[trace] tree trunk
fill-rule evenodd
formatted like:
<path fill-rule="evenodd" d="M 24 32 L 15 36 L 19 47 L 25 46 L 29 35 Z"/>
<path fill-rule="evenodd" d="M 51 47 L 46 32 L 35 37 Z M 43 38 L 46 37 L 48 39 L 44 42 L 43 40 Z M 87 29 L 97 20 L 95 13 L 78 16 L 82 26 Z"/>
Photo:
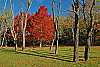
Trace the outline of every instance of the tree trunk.
<path fill-rule="evenodd" d="M 59 36 L 58 25 L 58 16 L 56 19 L 56 26 L 55 24 L 56 28 L 56 34 L 55 32 L 56 38 L 56 43 L 55 50 L 55 54 L 58 54 L 58 48 L 59 42 L 58 44 L 59 40 Z"/>
<path fill-rule="evenodd" d="M 58 38 L 56 41 L 55 53 L 56 54 L 58 54 Z"/>
<path fill-rule="evenodd" d="M 52 45 L 50 45 L 50 50 L 53 51 L 54 43 L 55 38 L 54 40 L 53 38 Z"/>
<path fill-rule="evenodd" d="M 59 0 L 58 7 L 57 6 L 58 10 L 57 11 L 59 16 L 57 16 L 56 21 L 57 22 L 56 25 L 56 45 L 55 50 L 55 54 L 58 54 L 59 49 L 58 51 L 59 47 L 58 49 L 59 43 L 59 26 L 58 28 L 59 25 L 58 24 L 60 20 L 61 10 L 61 0 Z"/>
<path fill-rule="evenodd" d="M 79 22 L 76 27 L 77 27 L 76 30 L 76 34 L 74 33 L 75 34 L 74 38 L 75 36 L 74 43 L 74 59 L 73 59 L 76 64 L 78 61 L 78 51 L 79 39 Z M 77 21 L 78 21 L 78 20 L 77 19 Z"/>
<path fill-rule="evenodd" d="M 95 0 L 93 0 L 92 3 L 90 10 L 90 24 L 88 29 L 87 30 L 87 44 L 85 46 L 85 52 L 84 56 L 86 57 L 84 57 L 86 62 L 87 61 L 89 60 L 89 56 L 90 48 L 92 41 L 91 43 L 91 38 L 93 30 L 94 23 L 93 20 L 94 19 L 93 16 L 93 11 L 92 13 L 93 9 L 93 8 L 95 4 Z"/>
<path fill-rule="evenodd" d="M 17 51 L 17 47 L 18 47 L 16 42 L 15 47 L 15 51 Z"/>
<path fill-rule="evenodd" d="M 74 40 L 75 37 L 73 36 L 75 35 L 74 30 L 74 25 L 72 27 L 72 32 L 73 40 L 73 45 L 74 43 L 75 38 Z M 71 23 L 73 24 L 75 23 Z"/>
<path fill-rule="evenodd" d="M 25 24 L 23 30 L 23 43 L 22 52 L 24 50 L 25 46 L 25 35 L 26 37 L 25 33 L 26 35 L 26 31 L 27 19 L 27 14 L 26 12 L 25 19 Z"/>
<path fill-rule="evenodd" d="M 79 0 L 73 0 L 74 5 L 73 3 L 72 7 L 75 15 L 75 20 L 73 24 L 73 35 L 74 39 L 73 37 L 74 43 L 74 55 L 73 60 L 76 64 L 78 61 L 78 51 L 79 39 L 79 17 L 78 19 L 79 13 L 79 8 L 80 8 L 79 4 Z"/>
<path fill-rule="evenodd" d="M 14 20 L 13 20 L 11 32 L 12 36 L 13 36 L 14 40 L 15 51 L 17 51 L 17 35 L 15 31 L 14 30 Z M 13 17 L 14 19 L 14 16 Z"/>
<path fill-rule="evenodd" d="M 92 45 L 95 46 L 96 44 L 95 45 L 96 37 L 96 30 L 94 28 L 93 33 L 92 39 L 93 37 L 92 41 L 93 39 Z"/>
<path fill-rule="evenodd" d="M 2 38 L 1 38 L 0 39 L 0 47 L 1 45 Z M 1 30 L 0 31 L 0 37 L 1 37 Z"/>
<path fill-rule="evenodd" d="M 14 40 L 15 44 L 14 42 L 15 46 L 15 51 L 17 51 L 17 35 L 15 34 Z"/>
<path fill-rule="evenodd" d="M 87 44 L 85 46 L 85 55 L 84 53 L 85 57 L 84 55 L 85 61 L 89 60 L 89 55 L 91 42 L 91 37 L 90 35 L 87 39 Z"/>
<path fill-rule="evenodd" d="M 76 64 L 78 61 L 78 51 L 79 39 L 79 26 L 78 17 L 78 13 L 79 12 L 75 13 L 75 17 L 74 30 L 74 56 L 73 60 Z"/>
<path fill-rule="evenodd" d="M 24 50 L 25 46 L 25 30 L 23 30 L 23 43 L 22 52 Z"/>
<path fill-rule="evenodd" d="M 5 39 L 5 35 L 6 31 L 3 36 L 1 47 L 3 47 Z"/>
<path fill-rule="evenodd" d="M 54 44 L 54 40 L 56 39 L 53 39 L 51 47 L 51 51 L 53 51 Z"/>
<path fill-rule="evenodd" d="M 4 42 L 4 38 L 3 36 L 2 41 L 1 47 L 3 47 Z"/>
<path fill-rule="evenodd" d="M 3 36 L 2 41 L 1 47 L 3 47 L 4 42 L 4 38 Z"/>
<path fill-rule="evenodd" d="M 42 39 L 40 42 L 40 49 L 42 46 Z"/>
<path fill-rule="evenodd" d="M 17 51 L 17 41 L 18 40 L 14 39 L 15 43 L 15 51 Z"/>

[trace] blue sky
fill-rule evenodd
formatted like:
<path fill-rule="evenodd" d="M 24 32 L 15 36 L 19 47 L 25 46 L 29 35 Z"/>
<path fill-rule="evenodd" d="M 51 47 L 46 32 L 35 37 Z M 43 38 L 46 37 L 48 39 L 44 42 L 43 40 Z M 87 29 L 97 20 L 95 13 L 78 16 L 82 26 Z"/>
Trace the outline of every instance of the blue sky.
<path fill-rule="evenodd" d="M 51 3 L 50 1 L 52 0 L 33 0 L 32 5 L 30 9 L 30 12 L 31 14 L 36 12 L 37 10 L 38 12 L 38 8 L 42 5 L 45 5 L 48 9 L 49 14 L 51 14 L 51 5 L 50 7 Z M 13 0 L 13 5 L 14 3 L 13 7 L 14 15 L 17 15 L 20 10 L 20 3 L 22 8 L 22 9 L 25 13 L 26 9 L 26 1 L 28 0 Z M 72 0 L 62 0 L 62 6 L 61 4 L 62 10 L 62 15 L 68 15 L 69 12 L 65 12 L 64 10 L 68 10 L 71 9 Z M 0 13 L 1 15 L 4 5 L 4 0 L 0 0 Z M 10 5 L 10 0 L 7 0 L 7 4 L 6 7 L 7 11 L 9 11 Z M 55 13 L 57 16 L 57 10 L 55 5 Z M 57 2 L 60 0 L 55 0 L 56 5 L 57 3 Z"/>

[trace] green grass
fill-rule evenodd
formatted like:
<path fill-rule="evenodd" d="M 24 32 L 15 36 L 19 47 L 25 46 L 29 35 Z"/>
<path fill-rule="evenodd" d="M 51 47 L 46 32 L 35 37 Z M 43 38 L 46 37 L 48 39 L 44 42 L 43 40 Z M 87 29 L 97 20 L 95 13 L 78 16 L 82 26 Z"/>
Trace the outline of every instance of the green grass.
<path fill-rule="evenodd" d="M 100 2 L 100 0 L 96 0 L 96 2 Z"/>
<path fill-rule="evenodd" d="M 49 51 L 49 47 L 36 48 L 32 49 L 34 48 L 27 48 L 23 51 L 20 50 L 20 47 L 16 53 L 14 50 L 14 48 L 0 48 L 0 67 L 100 67 L 100 49 L 99 45 L 98 47 L 91 47 L 90 56 L 90 60 L 87 62 L 84 61 L 84 47 L 79 47 L 79 59 L 78 64 L 75 64 L 73 61 L 73 47 L 69 47 L 65 46 L 67 47 L 59 47 L 59 54 L 57 55 L 55 55 L 53 51 Z"/>
<path fill-rule="evenodd" d="M 98 9 L 100 8 L 100 5 L 96 6 L 94 7 Z"/>

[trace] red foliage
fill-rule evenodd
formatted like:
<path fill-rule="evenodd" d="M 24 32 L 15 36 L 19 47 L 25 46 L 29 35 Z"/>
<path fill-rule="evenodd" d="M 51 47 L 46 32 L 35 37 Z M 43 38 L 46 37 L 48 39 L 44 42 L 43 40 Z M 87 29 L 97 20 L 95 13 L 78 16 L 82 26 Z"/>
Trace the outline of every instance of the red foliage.
<path fill-rule="evenodd" d="M 14 19 L 14 29 L 16 33 L 23 31 L 22 30 L 22 25 L 24 28 L 25 22 L 24 24 L 25 20 L 25 13 L 20 12 Z M 22 13 L 24 17 L 23 16 L 24 19 L 22 24 L 22 22 Z M 30 14 L 28 14 L 28 19 L 30 16 Z M 26 29 L 26 31 L 27 31 L 27 30 Z"/>
<path fill-rule="evenodd" d="M 28 17 L 26 29 L 27 32 L 31 33 L 31 37 L 32 37 L 36 40 L 41 40 L 41 39 L 45 41 L 47 41 L 47 42 L 52 40 L 54 36 L 54 30 L 55 32 L 54 25 L 53 21 L 51 17 L 51 16 L 48 15 L 48 11 L 46 7 L 44 6 L 40 6 L 40 7 L 37 13 L 31 16 L 29 15 Z M 21 30 L 22 25 L 20 24 L 22 23 L 21 20 L 21 14 L 18 14 L 15 18 L 15 25 L 14 23 L 15 28 L 14 26 L 16 32 L 20 32 Z M 25 23 L 25 20 L 24 21 Z M 24 26 L 24 23 L 23 24 Z"/>

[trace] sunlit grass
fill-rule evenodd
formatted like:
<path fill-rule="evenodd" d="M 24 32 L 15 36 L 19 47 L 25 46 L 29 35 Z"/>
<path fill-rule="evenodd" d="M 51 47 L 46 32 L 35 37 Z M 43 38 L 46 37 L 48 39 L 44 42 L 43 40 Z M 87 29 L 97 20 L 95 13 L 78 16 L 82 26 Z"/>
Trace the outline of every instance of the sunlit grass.
<path fill-rule="evenodd" d="M 90 60 L 87 62 L 84 61 L 84 47 L 79 47 L 79 60 L 78 64 L 75 64 L 73 61 L 73 47 L 67 46 L 65 47 L 59 47 L 59 54 L 57 55 L 54 54 L 54 50 L 52 51 L 49 50 L 49 47 L 45 47 L 39 48 L 40 47 L 34 48 L 27 48 L 23 51 L 22 52 L 20 48 L 18 48 L 18 50 L 19 51 L 15 52 L 14 48 L 0 48 L 0 67 L 99 67 L 100 65 L 100 49 L 99 45 L 98 47 L 91 47 L 90 56 Z"/>
<path fill-rule="evenodd" d="M 100 0 L 96 0 L 96 2 L 100 2 Z"/>

